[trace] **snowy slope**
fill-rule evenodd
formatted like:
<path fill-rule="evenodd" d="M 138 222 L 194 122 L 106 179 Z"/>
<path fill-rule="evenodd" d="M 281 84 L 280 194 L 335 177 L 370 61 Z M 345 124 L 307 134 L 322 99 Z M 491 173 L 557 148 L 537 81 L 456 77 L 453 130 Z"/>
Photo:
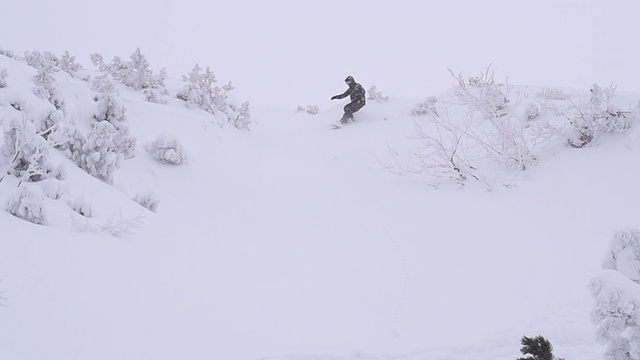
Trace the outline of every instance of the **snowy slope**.
<path fill-rule="evenodd" d="M 560 143 L 544 152 L 540 162 L 509 188 L 498 187 L 490 192 L 480 186 L 434 190 L 420 177 L 399 177 L 388 172 L 378 161 L 389 158 L 388 145 L 408 150 L 416 144 L 407 138 L 413 131 L 412 106 L 421 100 L 371 101 L 356 117 L 355 123 L 337 131 L 329 128 L 341 115 L 340 104 L 314 115 L 295 113 L 293 109 L 253 108 L 251 132 L 215 125 L 210 116 L 172 97 L 166 105 L 147 103 L 141 93 L 118 87 L 127 109 L 129 127 L 139 144 L 135 157 L 124 161 L 111 186 L 89 176 L 59 154 L 53 160 L 67 165 L 67 179 L 52 182 L 63 191 L 59 199 L 46 198 L 50 226 L 32 224 L 0 211 L 0 286 L 7 306 L 0 308 L 0 358 L 5 359 L 417 359 L 518 358 L 521 336 L 542 334 L 553 342 L 557 355 L 569 359 L 598 359 L 604 349 L 593 341 L 594 326 L 588 322 L 592 303 L 585 284 L 597 273 L 611 232 L 636 225 L 637 178 L 640 173 L 638 132 L 599 137 L 596 146 L 576 150 Z M 66 203 L 83 195 L 95 214 L 89 221 L 93 226 L 140 216 L 143 224 L 123 238 L 77 230 L 72 219 L 76 215 Z M 161 165 L 148 156 L 141 145 L 164 133 L 175 135 L 187 150 L 188 164 L 178 166 Z M 0 56 L 0 68 L 8 68 L 12 85 L 0 90 L 0 112 L 13 111 L 6 105 L 12 96 L 29 96 L 29 102 L 40 103 L 29 95 L 34 70 Z M 91 94 L 85 81 L 59 78 L 62 88 L 77 99 L 77 121 L 91 112 Z M 153 193 L 160 203 L 153 214 L 130 199 L 141 193 Z M 0 200 L 4 203 L 17 186 L 18 180 L 8 176 L 0 184 Z M 621 104 L 637 102 L 635 94 L 621 94 Z M 540 89 L 530 89 L 531 98 Z"/>

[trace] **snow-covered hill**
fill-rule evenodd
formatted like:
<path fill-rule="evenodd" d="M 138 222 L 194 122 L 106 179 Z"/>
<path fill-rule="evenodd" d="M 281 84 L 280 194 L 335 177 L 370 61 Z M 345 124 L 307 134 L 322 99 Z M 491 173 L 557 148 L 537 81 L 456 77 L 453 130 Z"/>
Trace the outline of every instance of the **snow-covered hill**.
<path fill-rule="evenodd" d="M 497 164 L 490 165 L 485 181 L 466 180 L 464 187 L 444 176 L 435 190 L 432 175 L 398 176 L 386 165 L 404 161 L 421 143 L 408 137 L 416 132 L 414 125 L 429 118 L 410 114 L 423 99 L 371 100 L 352 124 L 336 131 L 329 126 L 343 114 L 339 103 L 314 115 L 275 108 L 251 108 L 251 131 L 242 130 L 174 97 L 185 84 L 168 78 L 163 104 L 146 101 L 143 93 L 116 83 L 119 99 L 126 110 L 127 133 L 137 141 L 133 157 L 121 160 L 110 184 L 86 173 L 60 149 L 48 145 L 51 174 L 36 182 L 12 173 L 0 181 L 0 202 L 4 208 L 22 188 L 40 188 L 44 225 L 30 223 L 5 211 L 0 211 L 0 290 L 5 298 L 0 309 L 0 358 L 5 359 L 460 359 L 513 359 L 518 356 L 522 335 L 544 335 L 553 342 L 556 354 L 567 359 L 599 359 L 605 347 L 594 343 L 595 326 L 588 321 L 593 304 L 586 285 L 598 272 L 611 234 L 618 229 L 636 226 L 640 146 L 637 129 L 599 134 L 589 146 L 579 149 L 569 146 L 563 132 L 536 150 L 536 158 L 524 172 L 500 167 L 510 181 L 495 178 Z M 0 68 L 7 69 L 7 86 L 0 89 L 0 108 L 5 144 L 11 121 L 38 122 L 48 115 L 53 103 L 34 93 L 36 69 L 1 55 Z M 93 125 L 98 92 L 92 82 L 57 71 L 54 77 L 64 103 L 64 120 L 89 134 Z M 514 88 L 520 96 L 518 115 L 524 117 L 531 104 L 565 93 L 576 103 L 590 101 L 589 91 L 547 89 L 522 86 Z M 178 140 L 187 159 L 180 165 L 160 164 L 145 147 L 163 134 Z M 567 99 L 557 100 L 555 107 L 543 107 L 533 122 L 569 126 L 566 118 L 553 111 L 572 106 Z M 635 107 L 639 95 L 619 93 L 614 99 L 622 109 Z M 450 120 L 463 115 L 465 107 L 450 105 Z M 438 96 L 438 105 L 454 98 L 454 89 Z M 4 151 L 1 166 L 11 168 L 12 152 Z"/>

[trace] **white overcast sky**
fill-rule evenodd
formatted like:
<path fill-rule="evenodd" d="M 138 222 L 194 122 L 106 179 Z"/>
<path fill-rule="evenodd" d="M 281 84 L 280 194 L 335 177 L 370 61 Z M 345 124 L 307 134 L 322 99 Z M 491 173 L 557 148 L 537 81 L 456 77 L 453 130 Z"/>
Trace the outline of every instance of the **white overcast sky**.
<path fill-rule="evenodd" d="M 453 83 L 446 67 L 472 75 L 493 64 L 499 79 L 509 78 L 511 83 L 588 88 L 594 81 L 604 85 L 615 82 L 620 90 L 640 91 L 639 31 L 640 0 L 446 0 L 438 1 L 394 0 L 328 0 L 316 1 L 252 0 L 206 1 L 184 0 L 116 0 L 104 1 L 80 0 L 4 0 L 0 4 L 3 19 L 0 23 L 0 47 L 20 52 L 31 50 L 62 52 L 67 49 L 89 67 L 88 54 L 98 51 L 108 59 L 115 55 L 127 58 L 137 46 L 147 55 L 154 69 L 165 67 L 177 79 L 197 62 L 204 66 L 211 66 L 220 81 L 232 80 L 237 87 L 236 95 L 257 104 L 291 107 L 309 104 L 330 106 L 329 97 L 344 90 L 344 76 L 352 75 L 367 88 L 374 84 L 388 96 L 419 98 L 442 93 Z"/>

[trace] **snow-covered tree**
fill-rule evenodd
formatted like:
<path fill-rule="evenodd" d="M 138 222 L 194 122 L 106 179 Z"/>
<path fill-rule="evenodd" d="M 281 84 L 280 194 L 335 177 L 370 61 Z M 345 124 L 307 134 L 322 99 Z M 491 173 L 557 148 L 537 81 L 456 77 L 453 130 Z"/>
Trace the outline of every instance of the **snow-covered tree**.
<path fill-rule="evenodd" d="M 109 184 L 113 183 L 113 175 L 116 170 L 120 168 L 124 155 L 118 151 L 118 145 L 116 140 L 119 136 L 118 131 L 109 121 L 101 121 L 93 124 L 93 129 L 87 138 L 86 142 L 83 146 L 79 161 L 79 165 L 89 174 Z"/>
<path fill-rule="evenodd" d="M 95 98 L 98 104 L 98 108 L 93 117 L 97 121 L 107 121 L 113 124 L 117 124 L 126 120 L 126 107 L 120 99 L 119 94 L 111 77 L 109 74 L 104 74 L 93 79 L 93 84 L 99 94 Z"/>
<path fill-rule="evenodd" d="M 183 81 L 187 83 L 184 88 L 177 93 L 177 97 L 186 102 L 188 106 L 195 107 L 202 109 L 214 116 L 217 120 L 219 125 L 222 126 L 226 123 L 232 123 L 237 129 L 248 129 L 251 123 L 249 102 L 238 103 L 232 99 L 230 99 L 228 95 L 234 88 L 231 82 L 222 86 L 216 86 L 217 81 L 215 76 L 208 66 L 203 72 L 199 65 L 195 64 L 194 68 L 187 76 L 183 76 Z"/>
<path fill-rule="evenodd" d="M 163 134 L 162 134 L 154 141 L 145 146 L 146 151 L 156 160 L 162 163 L 175 165 L 179 165 L 187 161 L 187 157 L 180 142 L 175 137 Z"/>
<path fill-rule="evenodd" d="M 54 147 L 63 151 L 66 156 L 77 164 L 80 162 L 83 147 L 86 142 L 86 138 L 82 132 L 75 125 L 67 123 L 61 123 L 54 127 L 50 135 L 47 137 L 47 141 Z"/>
<path fill-rule="evenodd" d="M 3 154 L 10 159 L 9 169 L 11 173 L 25 181 L 38 181 L 44 179 L 47 175 L 49 171 L 49 148 L 46 142 L 42 137 L 37 135 L 33 123 L 14 119 L 5 124 Z"/>
<path fill-rule="evenodd" d="M 79 78 L 81 77 L 79 73 L 83 69 L 81 65 L 76 62 L 76 57 L 71 55 L 67 50 L 60 58 L 51 52 L 46 51 L 41 53 L 37 51 L 27 51 L 24 55 L 24 59 L 27 64 L 39 70 L 46 69 L 51 72 L 63 71 L 73 77 Z"/>
<path fill-rule="evenodd" d="M 136 138 L 129 136 L 129 129 L 126 120 L 126 108 L 120 99 L 116 88 L 109 74 L 105 74 L 94 79 L 94 85 L 100 94 L 96 97 L 98 104 L 98 108 L 93 117 L 98 122 L 106 121 L 112 124 L 117 133 L 113 139 L 115 146 L 113 150 L 121 154 L 127 159 L 133 157 L 135 152 Z"/>
<path fill-rule="evenodd" d="M 7 82 L 8 72 L 5 68 L 1 68 L 3 69 L 0 69 L 0 88 L 6 87 L 7 86 Z"/>
<path fill-rule="evenodd" d="M 67 73 L 73 77 L 78 77 L 78 73 L 84 68 L 76 61 L 76 56 L 72 56 L 68 51 L 65 51 L 58 61 L 58 67 L 63 71 Z"/>
<path fill-rule="evenodd" d="M 161 97 L 159 93 L 154 90 L 155 89 L 145 88 L 147 89 L 143 89 L 143 91 L 145 98 L 148 102 L 159 104 L 166 104 L 167 100 Z"/>
<path fill-rule="evenodd" d="M 43 192 L 38 186 L 24 185 L 19 187 L 17 191 L 10 197 L 6 205 L 6 210 L 13 215 L 24 220 L 37 224 L 43 225 L 46 224 L 46 215 Z"/>
<path fill-rule="evenodd" d="M 605 360 L 640 360 L 640 230 L 631 229 L 629 230 L 616 232 L 611 239 L 610 246 L 602 264 L 603 271 L 589 282 L 590 291 L 595 301 L 595 306 L 591 313 L 591 321 L 597 326 L 596 335 L 598 341 L 606 345 Z"/>
<path fill-rule="evenodd" d="M 109 73 L 114 79 L 118 80 L 128 87 L 138 90 L 153 88 L 164 87 L 164 82 L 168 74 L 165 69 L 161 69 L 156 76 L 150 68 L 150 64 L 145 55 L 142 54 L 140 48 L 136 48 L 129 61 L 125 61 L 118 57 L 114 57 L 110 64 L 105 63 L 101 54 L 91 54 L 90 57 L 92 62 L 100 71 Z"/>
<path fill-rule="evenodd" d="M 36 86 L 34 90 L 35 93 L 49 101 L 57 109 L 61 109 L 64 104 L 63 98 L 58 88 L 58 84 L 54 76 L 54 74 L 56 67 L 45 66 L 38 69 L 38 71 L 34 78 Z"/>

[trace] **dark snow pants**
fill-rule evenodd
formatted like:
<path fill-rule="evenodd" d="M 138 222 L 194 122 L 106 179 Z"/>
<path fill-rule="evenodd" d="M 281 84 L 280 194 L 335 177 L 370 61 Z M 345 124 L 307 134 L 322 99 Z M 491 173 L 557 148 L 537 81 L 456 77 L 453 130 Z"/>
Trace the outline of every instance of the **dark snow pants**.
<path fill-rule="evenodd" d="M 353 114 L 358 111 L 365 105 L 365 101 L 363 100 L 355 100 L 345 105 L 344 110 L 344 114 L 341 120 L 340 120 L 343 124 L 348 122 L 349 120 L 353 119 Z"/>

